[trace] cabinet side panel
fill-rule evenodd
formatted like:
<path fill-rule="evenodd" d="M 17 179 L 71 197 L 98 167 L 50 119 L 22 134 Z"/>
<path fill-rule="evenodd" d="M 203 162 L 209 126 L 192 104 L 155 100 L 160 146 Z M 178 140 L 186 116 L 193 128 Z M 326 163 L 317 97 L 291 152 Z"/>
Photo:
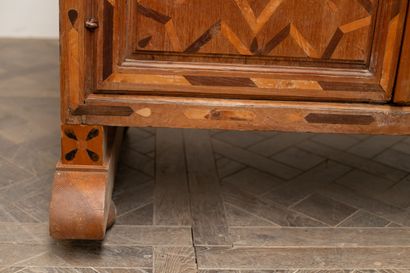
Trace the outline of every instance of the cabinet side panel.
<path fill-rule="evenodd" d="M 94 17 L 96 1 L 88 0 L 60 0 L 60 71 L 61 82 L 60 86 L 61 92 L 61 121 L 64 123 L 68 122 L 73 123 L 79 123 L 78 119 L 72 117 L 71 114 L 79 105 L 83 104 L 87 93 L 94 89 L 93 69 L 95 61 L 93 45 L 94 40 L 91 32 L 86 30 L 84 26 L 87 19 Z"/>
<path fill-rule="evenodd" d="M 402 50 L 400 63 L 398 76 L 396 85 L 396 89 L 394 99 L 395 103 L 406 104 L 410 104 L 410 6 L 407 12 L 407 19 L 405 33 Z"/>

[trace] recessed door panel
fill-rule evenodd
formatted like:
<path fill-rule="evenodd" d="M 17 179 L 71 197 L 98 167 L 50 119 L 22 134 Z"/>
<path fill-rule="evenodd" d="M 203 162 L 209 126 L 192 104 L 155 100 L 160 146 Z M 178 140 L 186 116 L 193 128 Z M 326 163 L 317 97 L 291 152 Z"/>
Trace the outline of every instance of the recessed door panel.
<path fill-rule="evenodd" d="M 169 94 L 177 96 L 196 96 L 267 99 L 291 99 L 341 101 L 365 101 L 384 102 L 390 100 L 396 71 L 408 1 L 403 0 L 167 0 L 101 0 L 99 10 L 103 23 L 98 33 L 98 38 L 97 61 L 100 71 L 97 80 L 97 92 L 124 94 Z"/>

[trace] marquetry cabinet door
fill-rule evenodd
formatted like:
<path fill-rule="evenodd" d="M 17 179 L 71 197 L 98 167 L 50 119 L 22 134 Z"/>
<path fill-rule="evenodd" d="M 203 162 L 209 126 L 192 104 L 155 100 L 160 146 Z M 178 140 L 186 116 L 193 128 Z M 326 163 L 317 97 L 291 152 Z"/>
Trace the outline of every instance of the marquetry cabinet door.
<path fill-rule="evenodd" d="M 72 88 L 72 92 L 78 92 L 77 84 L 82 87 L 78 98 L 79 102 L 89 94 L 133 95 L 137 94 L 285 100 L 348 101 L 390 102 L 393 92 L 408 5 L 409 0 L 95 0 L 65 0 L 63 22 L 62 21 L 64 45 L 80 45 L 65 50 L 70 56 L 66 70 L 75 69 L 76 64 L 83 73 Z M 98 26 L 91 23 L 91 18 L 98 22 Z M 87 22 L 85 30 L 83 20 Z"/>

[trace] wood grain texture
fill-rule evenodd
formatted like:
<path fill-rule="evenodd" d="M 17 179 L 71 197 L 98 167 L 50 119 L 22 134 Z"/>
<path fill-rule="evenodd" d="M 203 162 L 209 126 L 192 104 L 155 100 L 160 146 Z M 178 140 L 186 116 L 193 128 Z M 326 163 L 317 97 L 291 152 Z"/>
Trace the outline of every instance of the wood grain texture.
<path fill-rule="evenodd" d="M 186 130 L 184 134 L 189 183 L 191 206 L 191 211 L 193 219 L 193 236 L 196 245 L 231 245 L 229 237 L 225 215 L 225 210 L 222 198 L 217 171 L 215 164 L 209 163 L 214 161 L 210 139 L 208 132 L 204 131 Z"/>
<path fill-rule="evenodd" d="M 247 246 L 279 248 L 286 247 L 341 247 L 345 248 L 352 247 L 396 247 L 400 246 L 404 247 L 409 244 L 409 229 L 394 228 L 389 230 L 382 228 L 365 228 L 361 229 L 341 228 L 276 228 L 272 227 L 248 228 L 234 227 L 230 229 L 230 234 L 235 247 Z"/>
<path fill-rule="evenodd" d="M 106 154 L 103 159 L 101 168 L 97 168 L 84 162 L 80 162 L 76 165 L 60 164 L 55 174 L 50 205 L 50 214 L 49 219 L 51 236 L 56 239 L 68 239 L 101 240 L 104 238 L 106 230 L 114 223 L 115 217 L 115 208 L 111 198 L 113 183 L 118 155 L 122 140 L 123 128 L 111 131 L 109 135 L 109 139 L 104 138 L 100 143 L 100 148 L 106 150 Z"/>
<path fill-rule="evenodd" d="M 154 259 L 153 266 L 154 272 L 160 273 L 172 273 L 176 272 L 185 273 L 196 273 L 197 271 L 194 248 L 192 247 L 179 248 L 175 247 L 155 247 L 154 250 Z"/>
<path fill-rule="evenodd" d="M 401 104 L 409 104 L 410 102 L 410 43 L 410 6 L 408 12 L 404 39 L 401 54 L 400 64 L 399 69 L 398 76 L 396 84 L 396 89 L 394 97 L 394 102 Z"/>
<path fill-rule="evenodd" d="M 275 225 L 287 227 L 301 226 L 304 227 L 320 227 L 325 226 L 324 224 L 295 211 L 287 209 L 269 200 L 262 200 L 247 192 L 242 190 L 235 186 L 230 184 L 223 185 L 223 194 L 225 202 L 226 202 L 240 208 L 249 213 L 255 215 L 259 215 L 268 220 Z"/>
<path fill-rule="evenodd" d="M 79 121 L 78 117 L 73 117 L 70 113 L 80 105 L 88 94 L 95 88 L 95 78 L 94 71 L 96 70 L 94 57 L 96 49 L 95 46 L 96 35 L 88 31 L 84 27 L 86 19 L 96 17 L 96 2 L 91 1 L 63 0 L 60 3 L 60 42 L 61 46 L 60 63 L 60 84 L 61 106 L 61 119 L 63 123 L 68 120 L 75 121 Z"/>
<path fill-rule="evenodd" d="M 380 84 L 387 93 L 390 99 L 392 94 L 396 76 L 397 74 L 398 59 L 392 57 L 401 53 L 400 52 L 402 43 L 397 41 L 402 41 L 402 36 L 404 28 L 404 23 L 406 18 L 407 12 L 408 2 L 404 1 L 393 1 L 387 4 L 389 13 L 386 15 L 389 16 L 390 20 L 388 25 L 387 34 L 384 51 L 383 65 L 382 66 Z"/>
<path fill-rule="evenodd" d="M 61 8 L 62 76 L 63 120 L 68 123 L 81 123 L 80 112 L 90 93 L 124 95 L 165 95 L 191 97 L 248 99 L 374 102 L 384 103 L 390 100 L 408 1 L 391 0 L 375 1 L 346 0 L 329 3 L 313 3 L 309 11 L 303 10 L 304 2 L 291 0 L 257 2 L 245 0 L 214 1 L 180 2 L 169 1 L 135 0 L 126 3 L 119 1 L 90 1 L 66 0 Z M 100 29 L 92 33 L 83 29 L 82 22 L 88 17 L 99 17 Z M 211 6 L 215 6 L 205 17 L 199 11 Z M 135 57 L 142 52 L 153 54 L 144 59 Z M 203 62 L 206 54 L 214 56 L 208 63 Z M 96 114 L 105 116 L 105 109 L 101 109 Z M 235 58 L 233 62 L 224 62 L 228 58 Z M 175 58 L 166 62 L 163 58 Z"/>
<path fill-rule="evenodd" d="M 172 1 L 165 1 L 159 2 L 143 0 L 137 1 L 135 24 L 131 27 L 136 30 L 133 44 L 135 52 L 178 52 L 179 48 L 174 48 L 172 40 L 178 40 L 182 48 L 182 52 L 192 54 L 199 53 L 203 54 L 236 55 L 242 51 L 247 55 L 305 58 L 321 58 L 321 52 L 331 47 L 325 57 L 329 59 L 359 61 L 365 62 L 369 53 L 368 43 L 371 36 L 374 22 L 372 19 L 376 6 L 364 8 L 359 1 L 342 1 L 337 4 L 337 8 L 333 10 L 319 2 L 310 4 L 310 11 L 302 8 L 308 3 L 304 1 L 274 0 L 257 3 L 245 0 L 213 1 L 199 1 L 176 4 Z M 152 37 L 149 42 L 144 48 L 138 47 L 138 42 L 146 37 Z M 340 29 L 342 34 L 338 40 L 331 39 L 334 31 Z M 176 34 L 166 30 L 166 24 L 172 24 L 176 30 Z M 325 19 L 321 14 L 333 14 Z M 312 26 L 318 31 L 313 32 L 308 28 Z M 350 34 L 348 39 L 341 40 L 346 34 Z M 250 50 L 252 44 L 256 47 Z M 233 62 L 241 62 L 240 59 Z M 326 44 L 330 41 L 331 46 Z"/>
<path fill-rule="evenodd" d="M 369 115 L 345 115 L 339 114 L 341 115 L 333 114 L 310 114 L 305 118 L 309 123 L 330 124 L 352 125 L 369 125 L 375 121 L 373 117 Z"/>
<path fill-rule="evenodd" d="M 148 108 L 152 111 L 150 117 L 144 118 L 135 114 L 129 117 L 109 117 L 87 116 L 84 121 L 89 124 L 110 124 L 120 126 L 148 126 L 194 128 L 211 128 L 218 129 L 296 131 L 303 132 L 355 133 L 405 135 L 410 133 L 409 128 L 410 114 L 409 109 L 405 108 L 385 105 L 355 104 L 322 103 L 304 102 L 280 102 L 245 100 L 234 100 L 179 98 L 170 97 L 132 96 L 123 96 L 119 98 L 107 95 L 89 96 L 90 105 L 106 104 L 108 100 L 115 105 L 128 105 L 136 110 Z M 305 118 L 311 114 L 320 115 L 344 115 L 371 116 L 374 121 L 367 125 L 357 124 L 342 124 L 350 122 L 326 123 L 308 123 Z M 219 118 L 215 118 L 214 111 L 230 114 L 222 115 L 217 114 Z M 365 121 L 371 121 L 368 116 Z"/>
<path fill-rule="evenodd" d="M 104 39 L 103 58 L 104 62 L 103 67 L 103 79 L 106 79 L 112 74 L 114 65 L 113 60 L 113 46 L 114 40 L 113 42 L 114 22 L 114 6 L 108 0 L 104 0 L 104 6 L 103 4 L 104 12 L 103 18 L 104 22 L 103 27 L 104 35 Z"/>
<path fill-rule="evenodd" d="M 289 269 L 298 268 L 321 269 L 348 268 L 359 268 L 363 269 L 368 268 L 386 268 L 390 267 L 397 268 L 406 268 L 410 266 L 409 262 L 402 259 L 410 254 L 410 250 L 408 247 L 402 248 L 397 248 L 393 251 L 389 248 L 318 248 L 314 249 L 308 248 L 295 248 L 291 249 L 279 248 L 275 249 L 267 248 L 228 248 L 218 247 L 212 248 L 198 247 L 197 252 L 200 269 L 211 269 L 215 268 L 226 269 L 235 269 L 250 270 L 272 268 Z M 253 261 L 258 261 L 257 264 Z"/>
<path fill-rule="evenodd" d="M 297 265 L 294 258 L 288 270 L 277 268 L 282 264 L 273 262 L 268 268 L 258 269 L 259 260 L 266 261 L 263 255 L 246 260 L 253 269 L 239 269 L 236 264 L 230 265 L 230 255 L 222 256 L 224 268 L 210 268 L 199 262 L 199 273 L 315 273 L 319 272 L 340 273 L 409 273 L 409 268 L 392 268 L 391 255 L 404 267 L 409 257 L 400 255 L 400 248 L 408 247 L 410 176 L 410 138 L 401 136 L 312 134 L 270 132 L 245 132 L 210 130 L 211 143 L 222 142 L 227 147 L 223 155 L 213 144 L 213 162 L 206 160 L 207 165 L 217 164 L 219 183 L 232 185 L 245 195 L 237 195 L 234 205 L 223 199 L 228 230 L 238 248 L 256 248 L 270 253 L 276 249 L 286 249 L 276 256 L 283 260 L 298 257 L 292 253 L 295 248 L 305 248 L 308 262 Z M 153 224 L 154 214 L 153 193 L 157 187 L 154 169 L 156 158 L 156 128 L 129 128 L 123 145 L 114 197 L 119 213 L 116 225 L 108 233 L 105 242 L 55 242 L 48 236 L 48 204 L 54 161 L 58 160 L 60 152 L 59 142 L 60 136 L 58 96 L 55 91 L 58 84 L 57 69 L 58 41 L 0 39 L 0 85 L 4 92 L 0 92 L 0 239 L 0 271 L 28 273 L 51 272 L 150 273 L 154 272 L 155 248 L 166 249 L 157 253 L 171 256 L 168 268 L 180 272 L 182 261 L 189 261 L 184 253 L 173 249 L 193 248 L 191 226 L 162 226 Z M 271 221 L 291 212 L 305 213 L 315 220 L 326 219 L 346 214 L 346 208 L 332 205 L 336 202 L 358 209 L 333 227 L 302 227 L 306 222 L 291 228 L 282 227 Z M 239 111 L 218 110 L 210 112 L 209 117 L 214 123 L 223 120 L 253 120 L 253 107 Z M 358 260 L 364 261 L 374 257 L 382 266 L 367 264 L 366 268 L 359 268 L 360 263 L 339 263 L 351 249 Z M 289 179 L 275 176 L 275 166 L 279 169 L 281 165 L 270 165 L 266 162 L 278 162 L 291 167 L 297 177 Z M 325 248 L 336 249 L 335 264 L 330 260 L 316 260 L 313 258 L 331 257 L 327 254 L 309 256 L 311 252 Z M 266 197 L 283 210 L 257 209 L 254 204 L 266 204 Z M 147 107 L 137 107 L 135 112 L 141 120 L 151 116 Z M 385 250 L 376 257 L 372 249 L 381 247 Z M 312 270 L 312 261 L 325 264 Z M 95 172 L 105 172 L 101 166 L 92 166 Z M 186 155 L 185 145 L 178 145 L 181 154 Z M 201 118 L 203 111 L 197 111 L 192 117 Z M 190 188 L 185 184 L 178 189 L 183 192 Z M 72 166 L 63 170 L 86 169 Z M 247 202 L 249 195 L 259 201 Z M 258 160 L 251 165 L 253 157 L 258 154 Z M 272 166 L 272 173 L 266 172 L 267 166 Z M 325 208 L 336 208 L 331 214 Z M 283 187 L 275 195 L 269 193 Z M 366 248 L 361 252 L 354 252 L 358 248 Z M 343 114 L 355 114 L 347 111 Z M 317 194 L 325 198 L 316 198 Z"/>
<path fill-rule="evenodd" d="M 157 140 L 157 148 L 156 152 L 157 160 L 156 169 L 157 185 L 162 185 L 156 188 L 154 195 L 154 204 L 155 216 L 154 223 L 158 225 L 191 225 L 191 214 L 189 204 L 189 194 L 187 190 L 188 181 L 185 170 L 186 166 L 185 157 L 183 153 L 183 135 L 181 130 L 175 129 L 163 129 L 158 131 Z"/>
<path fill-rule="evenodd" d="M 133 0 L 126 5 L 117 3 L 115 7 L 116 19 L 114 54 L 119 62 L 119 68 L 104 81 L 97 81 L 97 92 L 110 92 L 114 94 L 143 94 L 185 96 L 289 100 L 352 101 L 383 103 L 391 100 L 407 3 L 397 0 L 371 1 L 345 0 L 334 3 L 325 2 L 309 3 L 310 10 L 303 9 L 304 1 L 289 0 L 257 2 L 245 0 L 180 2 L 168 1 Z M 173 81 L 157 81 L 164 76 L 169 78 L 175 76 Z M 97 63 L 103 63 L 103 56 L 97 58 Z M 210 10 L 205 15 L 200 10 Z M 147 75 L 152 78 L 146 82 Z"/>
<path fill-rule="evenodd" d="M 189 226 L 167 226 L 145 225 L 123 225 L 119 224 L 114 226 L 107 235 L 107 236 L 104 242 L 107 245 L 126 245 L 133 246 L 131 245 L 150 246 L 164 246 L 177 247 L 191 247 L 193 243 L 191 229 Z"/>
<path fill-rule="evenodd" d="M 108 116 L 130 116 L 133 112 L 133 111 L 130 107 L 124 106 L 106 106 L 92 107 L 92 108 L 82 105 L 78 107 L 71 113 L 75 116 L 91 115 Z"/>
<path fill-rule="evenodd" d="M 99 210 L 98 219 L 91 221 L 100 227 L 97 237 L 101 238 L 107 222 L 112 176 L 108 136 L 101 134 L 104 126 L 119 126 L 256 130 L 405 135 L 410 134 L 410 109 L 390 104 L 398 63 L 408 5 L 408 0 L 341 0 L 335 1 L 281 0 L 171 1 L 138 0 L 122 1 L 63 0 L 60 7 L 61 35 L 61 91 L 63 134 L 63 164 L 66 168 L 60 178 L 56 177 L 55 191 L 61 194 L 58 205 L 63 207 L 69 198 L 80 200 L 86 186 L 92 187 L 86 200 L 94 193 L 100 196 L 95 201 Z M 203 148 L 213 146 L 203 135 L 193 134 L 203 142 L 203 147 L 197 147 L 192 135 L 187 134 L 187 159 L 180 148 L 185 146 L 183 134 L 177 130 L 170 131 L 163 129 L 156 140 L 158 160 L 155 171 L 161 188 L 155 189 L 153 204 L 144 203 L 156 212 L 153 221 L 156 225 L 189 225 L 193 223 L 198 244 L 230 245 L 225 223 L 223 198 L 213 193 L 219 190 L 215 166 L 207 166 L 195 156 L 195 152 L 212 161 L 212 155 Z M 251 213 L 275 210 L 279 216 L 270 218 L 270 222 L 293 226 L 301 223 L 306 226 L 333 225 L 355 209 L 319 196 L 312 196 L 303 203 L 311 212 L 295 206 L 296 213 L 256 199 L 239 190 L 235 194 L 224 193 L 233 204 L 245 206 L 237 200 L 246 199 L 253 204 Z M 236 157 L 249 166 L 261 165 L 264 171 L 280 179 L 291 180 L 302 170 L 214 141 L 213 145 L 226 158 Z M 316 216 L 324 211 L 314 209 L 316 203 L 326 203 L 343 211 L 332 218 Z M 87 29 L 84 22 L 91 18 L 99 22 L 99 26 L 94 32 Z M 195 197 L 198 218 L 192 220 L 190 194 Z M 196 177 L 205 173 L 213 185 L 207 189 L 203 187 L 204 182 Z M 129 214 L 133 208 L 129 203 L 121 206 Z M 76 237 L 76 231 L 72 224 L 68 237 Z M 84 186 L 84 179 L 95 179 L 94 184 Z M 153 176 L 153 168 L 147 170 L 141 167 L 141 171 Z M 206 222 L 209 228 L 200 230 L 194 226 L 204 226 Z M 318 221 L 309 219 L 305 214 L 316 217 Z M 282 218 L 284 209 L 290 219 Z M 152 185 L 144 187 L 149 193 L 152 189 Z M 169 162 L 177 162 L 177 166 L 170 166 Z M 399 85 L 404 76 L 399 76 Z M 178 187 L 186 188 L 178 192 Z"/>
<path fill-rule="evenodd" d="M 61 141 L 62 158 L 61 159 L 63 164 L 80 165 L 97 165 L 102 166 L 105 158 L 107 141 L 107 133 L 103 126 L 75 126 L 63 125 L 61 131 L 62 140 Z"/>

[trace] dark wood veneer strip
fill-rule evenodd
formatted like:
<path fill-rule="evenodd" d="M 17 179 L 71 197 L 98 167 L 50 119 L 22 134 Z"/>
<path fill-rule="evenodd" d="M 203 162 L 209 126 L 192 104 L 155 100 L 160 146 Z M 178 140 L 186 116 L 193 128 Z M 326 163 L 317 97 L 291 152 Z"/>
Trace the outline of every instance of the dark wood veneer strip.
<path fill-rule="evenodd" d="M 257 87 L 255 83 L 249 78 L 231 77 L 217 77 L 197 76 L 184 76 L 192 85 L 197 86 L 219 86 L 240 87 Z"/>
<path fill-rule="evenodd" d="M 152 19 L 162 24 L 166 24 L 170 19 L 171 21 L 171 17 L 168 16 L 160 13 L 152 9 L 142 6 L 141 4 L 137 3 L 137 11 L 144 16 Z"/>
<path fill-rule="evenodd" d="M 349 91 L 368 92 L 385 92 L 382 87 L 378 84 L 355 83 L 345 82 L 328 82 L 320 81 L 319 83 L 323 90 L 328 91 L 346 91 L 351 90 Z"/>
<path fill-rule="evenodd" d="M 331 59 L 331 58 L 340 42 L 344 35 L 342 31 L 339 29 L 337 29 L 329 43 L 322 56 L 322 59 Z"/>
<path fill-rule="evenodd" d="M 195 53 L 199 51 L 203 46 L 213 39 L 213 37 L 220 33 L 221 29 L 221 21 L 218 21 L 212 26 L 204 33 L 192 44 L 183 52 L 186 53 Z"/>
<path fill-rule="evenodd" d="M 108 0 L 104 0 L 104 24 L 103 28 L 104 32 L 103 59 L 103 80 L 107 79 L 113 72 L 113 35 L 114 21 L 113 23 L 114 17 L 114 8 Z"/>
<path fill-rule="evenodd" d="M 256 55 L 267 55 L 281 43 L 289 36 L 291 28 L 291 24 L 289 24 L 285 27 L 269 41 L 263 49 L 260 49 L 256 51 Z"/>
<path fill-rule="evenodd" d="M 134 112 L 132 108 L 127 106 L 96 106 L 92 105 L 94 106 L 80 106 L 74 110 L 72 114 L 76 116 L 84 115 L 103 116 L 131 116 Z"/>
<path fill-rule="evenodd" d="M 311 113 L 305 117 L 305 120 L 310 123 L 325 124 L 329 124 L 352 125 L 369 125 L 375 121 L 374 117 L 370 115 L 357 115 L 335 114 L 329 114 Z"/>

